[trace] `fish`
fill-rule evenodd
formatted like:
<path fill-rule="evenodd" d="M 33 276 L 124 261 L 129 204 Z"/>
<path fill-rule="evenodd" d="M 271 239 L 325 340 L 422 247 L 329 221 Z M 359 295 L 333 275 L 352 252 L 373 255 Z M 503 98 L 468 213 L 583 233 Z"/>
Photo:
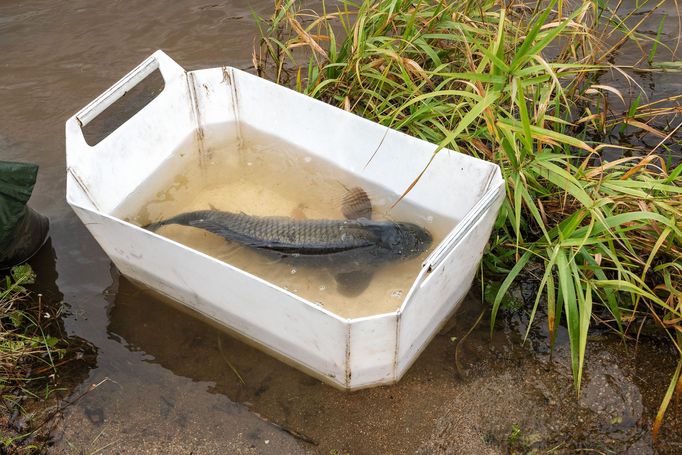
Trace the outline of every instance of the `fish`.
<path fill-rule="evenodd" d="M 164 226 L 174 224 L 202 229 L 225 239 L 299 264 L 325 267 L 334 272 L 339 290 L 346 295 L 358 295 L 367 287 L 376 268 L 386 263 L 412 258 L 427 250 L 432 242 L 432 236 L 428 230 L 414 223 L 388 220 L 371 220 L 371 202 L 362 188 L 354 188 L 348 191 L 342 202 L 342 213 L 346 219 L 299 219 L 277 216 L 255 216 L 244 213 L 227 212 L 215 209 L 186 212 L 145 226 L 149 231 L 155 231 Z"/>

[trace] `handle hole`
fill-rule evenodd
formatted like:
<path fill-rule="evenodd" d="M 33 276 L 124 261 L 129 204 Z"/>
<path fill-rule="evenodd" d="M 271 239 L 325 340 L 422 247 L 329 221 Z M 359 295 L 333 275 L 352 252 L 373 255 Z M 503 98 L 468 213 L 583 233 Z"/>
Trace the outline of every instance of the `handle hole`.
<path fill-rule="evenodd" d="M 161 72 L 157 69 L 150 74 L 86 125 L 82 129 L 85 140 L 88 145 L 94 146 L 105 138 L 147 105 L 164 89 L 165 83 Z"/>

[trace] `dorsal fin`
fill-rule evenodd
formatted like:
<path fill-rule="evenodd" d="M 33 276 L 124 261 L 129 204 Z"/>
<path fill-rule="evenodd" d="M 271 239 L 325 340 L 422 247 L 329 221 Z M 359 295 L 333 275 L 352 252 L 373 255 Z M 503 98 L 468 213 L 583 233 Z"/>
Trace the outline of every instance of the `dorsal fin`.
<path fill-rule="evenodd" d="M 346 195 L 343 197 L 341 210 L 345 218 L 351 220 L 363 218 L 370 220 L 372 216 L 372 205 L 368 195 L 361 187 L 354 187 L 349 189 L 348 188 Z"/>

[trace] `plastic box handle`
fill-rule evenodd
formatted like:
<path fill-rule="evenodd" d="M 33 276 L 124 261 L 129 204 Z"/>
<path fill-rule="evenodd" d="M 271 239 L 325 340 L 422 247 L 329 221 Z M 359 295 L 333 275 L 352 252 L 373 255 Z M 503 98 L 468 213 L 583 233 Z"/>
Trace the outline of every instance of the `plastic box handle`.
<path fill-rule="evenodd" d="M 166 84 L 176 77 L 185 74 L 185 70 L 162 51 L 158 50 L 146 59 L 139 65 L 77 113 L 75 117 L 81 127 L 85 126 L 110 106 L 157 69 L 159 70 Z"/>

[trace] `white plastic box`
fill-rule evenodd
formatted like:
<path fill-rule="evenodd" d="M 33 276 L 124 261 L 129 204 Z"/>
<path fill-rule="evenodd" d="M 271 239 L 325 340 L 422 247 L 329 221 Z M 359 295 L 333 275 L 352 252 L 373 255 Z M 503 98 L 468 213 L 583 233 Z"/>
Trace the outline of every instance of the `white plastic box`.
<path fill-rule="evenodd" d="M 308 151 L 361 178 L 401 195 L 432 157 L 436 146 L 380 125 L 236 69 L 225 67 L 187 72 L 159 50 L 66 122 L 67 200 L 121 273 L 231 329 L 265 350 L 332 385 L 349 390 L 397 382 L 460 303 L 470 287 L 504 195 L 504 182 L 496 165 L 448 150 L 441 150 L 406 199 L 437 214 L 461 220 L 426 259 L 398 311 L 354 319 L 343 318 L 288 291 L 219 260 L 112 216 L 127 196 L 144 187 L 146 179 L 168 160 L 179 160 L 174 151 L 188 135 L 195 134 L 197 155 L 205 153 L 202 141 L 204 129 L 230 122 L 260 129 Z M 81 128 L 158 68 L 166 85 L 158 96 L 99 143 L 89 147 Z"/>

